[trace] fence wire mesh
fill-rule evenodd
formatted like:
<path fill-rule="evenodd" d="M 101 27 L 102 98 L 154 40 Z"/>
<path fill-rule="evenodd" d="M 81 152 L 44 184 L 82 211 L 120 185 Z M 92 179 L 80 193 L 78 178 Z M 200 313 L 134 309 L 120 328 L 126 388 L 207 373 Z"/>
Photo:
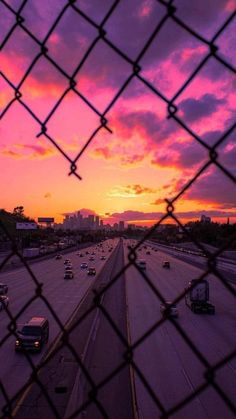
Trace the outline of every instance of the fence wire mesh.
<path fill-rule="evenodd" d="M 12 314 L 10 306 L 5 307 L 9 322 L 8 331 L 1 340 L 0 346 L 4 347 L 13 334 L 17 338 L 17 320 L 34 301 L 41 299 L 48 309 L 57 324 L 62 336 L 59 343 L 40 364 L 36 366 L 28 352 L 23 353 L 31 369 L 30 380 L 13 396 L 8 394 L 4 380 L 0 382 L 4 403 L 2 410 L 2 417 L 13 417 L 16 402 L 21 395 L 33 382 L 37 383 L 43 396 L 51 409 L 51 417 L 60 418 L 60 414 L 40 377 L 40 373 L 63 346 L 67 348 L 85 376 L 90 388 L 85 401 L 68 416 L 72 418 L 84 412 L 89 405 L 95 404 L 102 417 L 109 417 L 104 406 L 100 402 L 98 397 L 100 389 L 107 388 L 112 378 L 128 365 L 142 383 L 160 412 L 159 417 L 166 418 L 178 413 L 208 388 L 212 386 L 233 416 L 236 412 L 235 400 L 230 399 L 226 389 L 219 385 L 216 378 L 218 371 L 236 356 L 235 348 L 215 363 L 209 361 L 199 349 L 181 324 L 176 319 L 163 317 L 157 321 L 135 342 L 131 342 L 119 329 L 116 323 L 102 302 L 102 297 L 117 283 L 124 273 L 133 267 L 138 270 L 143 280 L 157 298 L 157 301 L 165 302 L 165 298 L 159 289 L 137 263 L 138 251 L 164 221 L 171 219 L 179 226 L 189 240 L 195 244 L 199 251 L 207 255 L 208 261 L 207 268 L 198 279 L 200 281 L 212 273 L 235 299 L 236 293 L 235 288 L 217 268 L 217 258 L 235 241 L 236 235 L 215 252 L 211 252 L 201 243 L 197 241 L 177 216 L 175 212 L 175 204 L 208 169 L 213 166 L 235 185 L 235 173 L 219 160 L 220 148 L 234 131 L 235 122 L 211 145 L 204 141 L 179 114 L 177 102 L 179 97 L 198 76 L 209 61 L 213 60 L 232 73 L 236 73 L 232 65 L 221 53 L 217 45 L 218 40 L 235 18 L 235 11 L 232 12 L 210 40 L 205 38 L 178 16 L 178 7 L 174 1 L 157 0 L 163 11 L 163 15 L 149 36 L 144 45 L 140 45 L 139 51 L 135 59 L 130 57 L 110 39 L 105 27 L 119 6 L 120 0 L 113 1 L 99 24 L 80 8 L 80 3 L 75 0 L 65 1 L 60 10 L 56 12 L 55 19 L 43 40 L 36 36 L 34 30 L 28 27 L 23 13 L 31 1 L 23 0 L 18 9 L 5 0 L 1 0 L 1 8 L 11 16 L 13 22 L 8 28 L 0 47 L 3 52 L 13 36 L 20 32 L 35 45 L 36 52 L 20 80 L 13 83 L 10 76 L 1 70 L 0 77 L 8 86 L 11 92 L 11 97 L 2 109 L 0 120 L 4 118 L 16 102 L 25 109 L 38 126 L 38 135 L 51 143 L 69 164 L 69 174 L 82 179 L 78 166 L 81 157 L 87 150 L 100 131 L 107 131 L 112 137 L 112 129 L 109 125 L 109 112 L 114 106 L 133 80 L 138 80 L 147 91 L 155 95 L 166 105 L 166 116 L 168 120 L 173 120 L 196 142 L 208 153 L 208 158 L 191 178 L 184 184 L 172 199 L 166 200 L 166 212 L 135 246 L 129 249 L 128 259 L 121 271 L 115 274 L 108 283 L 97 290 L 90 305 L 71 327 L 65 328 L 57 313 L 52 307 L 44 289 L 31 268 L 18 249 L 17 244 L 1 222 L 0 228 L 12 243 L 11 250 L 0 266 L 1 271 L 13 256 L 17 256 L 28 273 L 35 287 L 35 291 L 16 315 Z M 173 405 L 165 406 L 135 361 L 135 353 L 153 333 L 157 331 L 164 322 L 171 322 L 173 327 L 202 365 L 205 371 L 200 385 Z M 158 42 L 158 36 L 167 24 L 175 24 L 189 36 L 199 42 L 206 48 L 206 52 L 189 76 L 171 98 L 162 93 L 161 88 L 142 73 L 141 61 L 154 42 Z M 85 364 L 70 340 L 71 333 L 79 327 L 91 313 L 97 310 L 104 316 L 125 348 L 119 365 L 100 382 L 95 383 Z M 102 113 L 94 104 L 92 97 L 87 97 L 81 92 L 77 79 L 86 62 L 101 42 L 129 66 L 130 72 Z M 98 116 L 100 122 L 77 153 L 72 159 L 56 139 L 50 133 L 50 122 L 66 98 L 71 93 L 78 97 L 90 111 Z M 48 41 L 68 11 L 79 16 L 83 24 L 93 29 L 95 35 L 79 60 L 70 73 L 51 55 Z M 64 79 L 66 87 L 45 118 L 41 119 L 24 99 L 23 87 L 38 62 L 43 59 Z M 187 292 L 184 288 L 172 303 L 175 304 L 184 299 Z M 72 51 L 74 46 L 71 42 L 70 47 Z"/>

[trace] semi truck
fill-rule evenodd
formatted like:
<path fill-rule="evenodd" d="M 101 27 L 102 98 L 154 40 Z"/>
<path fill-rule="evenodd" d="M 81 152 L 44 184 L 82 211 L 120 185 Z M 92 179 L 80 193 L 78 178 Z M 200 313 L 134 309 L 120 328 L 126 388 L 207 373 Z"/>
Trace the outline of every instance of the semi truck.
<path fill-rule="evenodd" d="M 200 313 L 215 314 L 215 306 L 209 302 L 209 284 L 207 280 L 200 280 L 194 279 L 189 282 L 187 289 L 186 287 L 185 301 L 186 305 L 190 308 L 193 313 Z"/>

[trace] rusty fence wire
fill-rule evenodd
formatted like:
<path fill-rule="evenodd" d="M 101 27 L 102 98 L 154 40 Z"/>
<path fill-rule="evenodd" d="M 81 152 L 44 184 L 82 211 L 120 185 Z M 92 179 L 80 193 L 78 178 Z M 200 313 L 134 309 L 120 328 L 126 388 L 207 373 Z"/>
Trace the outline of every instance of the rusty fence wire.
<path fill-rule="evenodd" d="M 217 259 L 231 244 L 236 238 L 232 238 L 213 254 L 196 240 L 175 214 L 175 204 L 208 168 L 214 166 L 235 185 L 235 175 L 219 161 L 220 146 L 224 143 L 235 128 L 235 123 L 230 126 L 212 146 L 208 144 L 179 116 L 176 101 L 210 60 L 214 60 L 233 74 L 235 70 L 230 62 L 223 58 L 217 45 L 218 38 L 224 33 L 235 17 L 234 10 L 209 41 L 176 15 L 178 10 L 174 1 L 156 0 L 163 9 L 164 14 L 149 37 L 145 45 L 141 47 L 135 61 L 109 39 L 109 35 L 104 28 L 119 4 L 119 0 L 113 2 L 100 24 L 96 22 L 82 10 L 76 0 L 65 1 L 61 9 L 43 40 L 39 40 L 28 27 L 23 15 L 24 9 L 29 1 L 24 0 L 18 9 L 11 6 L 11 2 L 1 0 L 1 7 L 6 8 L 14 20 L 0 45 L 1 52 L 5 48 L 16 30 L 21 30 L 39 49 L 18 84 L 14 84 L 8 75 L 0 70 L 0 76 L 7 84 L 12 93 L 12 97 L 1 112 L 0 119 L 4 118 L 15 102 L 24 108 L 38 125 L 38 137 L 44 137 L 67 160 L 69 167 L 69 175 L 74 175 L 81 181 L 81 175 L 78 171 L 78 164 L 80 159 L 99 132 L 104 130 L 113 135 L 107 115 L 133 79 L 137 79 L 147 90 L 157 96 L 166 106 L 166 117 L 173 120 L 181 127 L 203 148 L 208 152 L 208 159 L 196 173 L 171 200 L 166 200 L 166 212 L 136 245 L 129 250 L 128 262 L 119 273 L 114 276 L 109 283 L 97 291 L 89 308 L 70 329 L 65 329 L 57 314 L 51 306 L 41 284 L 26 261 L 18 250 L 17 245 L 2 223 L 0 227 L 12 244 L 11 250 L 0 266 L 0 271 L 15 254 L 19 258 L 35 285 L 35 293 L 19 311 L 16 317 L 12 315 L 10 307 L 5 308 L 10 321 L 8 331 L 0 343 L 1 348 L 12 335 L 16 336 L 17 322 L 22 313 L 36 300 L 40 299 L 45 303 L 62 333 L 61 342 L 39 366 L 35 366 L 29 354 L 24 353 L 32 370 L 30 381 L 36 382 L 51 409 L 52 417 L 60 418 L 57 409 L 40 379 L 39 370 L 43 368 L 62 346 L 67 347 L 87 378 L 91 388 L 86 401 L 69 417 L 75 417 L 91 404 L 95 404 L 103 417 L 109 417 L 97 397 L 100 389 L 109 386 L 110 380 L 124 368 L 129 365 L 142 382 L 150 396 L 156 404 L 163 418 L 169 417 L 180 410 L 209 387 L 213 387 L 231 411 L 235 413 L 236 407 L 225 390 L 215 380 L 216 372 L 236 356 L 235 348 L 216 364 L 210 364 L 180 324 L 174 319 L 163 318 L 155 323 L 142 337 L 132 344 L 125 338 L 102 303 L 102 297 L 132 265 L 136 268 L 159 301 L 164 302 L 164 297 L 145 272 L 141 270 L 137 262 L 137 251 L 152 235 L 162 223 L 168 219 L 172 219 L 201 252 L 207 255 L 208 261 L 207 268 L 199 278 L 199 282 L 210 273 L 215 275 L 225 288 L 236 298 L 236 291 L 217 268 Z M 144 341 L 166 321 L 171 321 L 176 330 L 206 370 L 202 383 L 197 389 L 170 408 L 163 405 L 134 360 L 134 355 L 137 348 L 141 348 Z M 169 22 L 173 22 L 190 36 L 204 45 L 208 50 L 200 62 L 170 100 L 142 74 L 141 60 L 163 28 Z M 102 312 L 126 349 L 118 366 L 100 383 L 95 385 L 92 377 L 70 341 L 70 333 L 83 322 L 90 313 L 98 309 Z M 84 96 L 77 85 L 76 80 L 84 64 L 98 43 L 103 43 L 129 65 L 130 73 L 104 111 L 100 112 L 93 104 L 93 99 Z M 50 133 L 50 121 L 66 97 L 71 92 L 78 96 L 90 110 L 100 118 L 100 122 L 73 160 Z M 75 68 L 72 74 L 68 74 L 50 54 L 47 42 L 68 10 L 80 16 L 84 23 L 96 31 L 96 35 Z M 43 57 L 65 80 L 68 85 L 43 121 L 27 104 L 21 91 L 24 84 L 36 65 Z M 11 417 L 18 397 L 29 386 L 28 382 L 13 398 L 8 395 L 3 380 L 0 385 L 5 402 L 2 412 L 2 417 Z M 185 297 L 186 289 L 172 302 L 177 303 Z"/>

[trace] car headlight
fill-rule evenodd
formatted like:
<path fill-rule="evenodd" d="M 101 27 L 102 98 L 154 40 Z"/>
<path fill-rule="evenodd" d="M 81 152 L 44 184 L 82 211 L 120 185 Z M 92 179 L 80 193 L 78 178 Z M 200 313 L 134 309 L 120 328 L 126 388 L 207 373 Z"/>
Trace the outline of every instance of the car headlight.
<path fill-rule="evenodd" d="M 20 341 L 18 340 L 16 340 L 15 345 L 18 346 L 20 345 Z"/>
<path fill-rule="evenodd" d="M 35 347 L 37 347 L 41 344 L 40 343 L 39 341 L 35 341 L 34 344 Z"/>

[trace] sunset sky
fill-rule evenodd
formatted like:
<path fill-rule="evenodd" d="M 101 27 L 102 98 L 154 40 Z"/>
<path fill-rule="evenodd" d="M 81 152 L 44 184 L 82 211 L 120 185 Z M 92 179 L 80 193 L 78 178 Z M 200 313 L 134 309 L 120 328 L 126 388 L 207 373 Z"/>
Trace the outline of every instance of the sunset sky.
<path fill-rule="evenodd" d="M 229 134 L 217 149 L 219 163 L 236 177 L 235 113 L 236 103 L 235 93 L 236 81 L 232 70 L 236 64 L 236 18 L 232 19 L 225 29 L 214 41 L 219 59 L 211 56 L 187 87 L 175 98 L 179 90 L 210 51 L 209 45 L 192 35 L 169 16 L 144 53 L 138 57 L 157 26 L 167 13 L 166 6 L 155 0 L 121 0 L 107 19 L 103 21 L 113 4 L 112 0 L 79 0 L 71 5 L 65 0 L 29 1 L 21 8 L 23 0 L 5 0 L 0 6 L 0 164 L 1 171 L 0 208 L 10 211 L 19 204 L 24 206 L 26 214 L 32 217 L 53 216 L 58 223 L 62 220 L 63 214 L 84 208 L 91 210 L 111 223 L 120 220 L 145 224 L 159 220 L 166 208 L 165 199 L 173 199 L 187 183 L 209 160 L 209 151 L 229 129 Z M 175 210 L 182 220 L 196 219 L 204 211 L 218 221 L 225 222 L 228 216 L 236 222 L 236 184 L 212 163 L 175 203 Z M 235 0 L 178 0 L 171 2 L 176 9 L 173 14 L 209 42 L 235 10 Z M 75 158 L 91 135 L 101 125 L 100 118 L 104 111 L 108 129 L 102 127 L 77 162 L 77 172 L 82 180 L 73 175 L 69 176 L 70 163 L 43 133 L 38 138 L 43 123 L 47 128 L 47 135 L 56 142 L 71 160 Z M 192 131 L 193 136 L 172 118 L 168 118 L 168 102 L 173 99 L 177 109 L 176 116 Z M 134 75 L 112 107 L 108 108 L 120 89 L 133 73 L 133 64 L 137 61 L 140 68 L 138 76 Z M 49 37 L 48 32 L 65 5 L 69 5 Z M 73 74 L 91 45 L 91 51 L 77 73 Z M 56 103 L 65 91 L 67 92 L 55 112 L 49 115 Z M 15 14 L 18 10 L 23 22 L 17 26 Z M 68 83 L 72 75 L 78 95 Z M 103 23 L 105 35 L 99 38 L 99 26 Z M 160 98 L 149 87 L 154 87 L 167 101 Z M 46 56 L 40 51 L 42 41 L 47 49 Z M 15 100 L 14 88 L 19 90 L 21 97 Z M 34 60 L 30 73 L 26 72 Z M 111 44 L 122 53 L 115 52 Z M 220 61 L 225 59 L 227 67 Z M 203 144 L 198 143 L 197 136 Z"/>

